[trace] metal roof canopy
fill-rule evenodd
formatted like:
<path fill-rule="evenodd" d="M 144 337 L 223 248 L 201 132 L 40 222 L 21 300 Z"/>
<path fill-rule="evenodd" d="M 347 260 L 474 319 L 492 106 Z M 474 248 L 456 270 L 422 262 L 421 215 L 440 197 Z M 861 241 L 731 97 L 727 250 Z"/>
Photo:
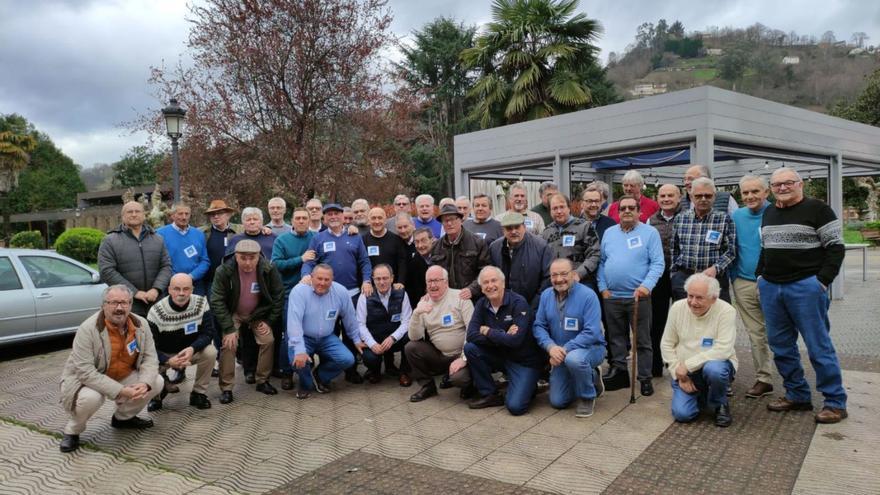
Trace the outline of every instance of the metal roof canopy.
<path fill-rule="evenodd" d="M 784 164 L 798 170 L 805 177 L 828 177 L 829 203 L 840 217 L 842 213 L 842 176 L 880 174 L 880 128 L 870 126 L 710 86 L 704 86 L 527 122 L 454 136 L 456 195 L 469 195 L 470 179 L 495 179 L 554 180 L 565 194 L 571 194 L 571 184 L 599 178 L 607 182 L 619 181 L 626 169 L 639 168 L 648 181 L 681 183 L 686 164 L 647 167 L 626 166 L 615 169 L 598 169 L 593 165 L 599 161 L 648 153 L 687 149 L 689 162 L 709 166 L 718 185 L 735 184 L 744 174 L 767 172 Z M 835 281 L 835 294 L 842 295 L 842 276 Z"/>

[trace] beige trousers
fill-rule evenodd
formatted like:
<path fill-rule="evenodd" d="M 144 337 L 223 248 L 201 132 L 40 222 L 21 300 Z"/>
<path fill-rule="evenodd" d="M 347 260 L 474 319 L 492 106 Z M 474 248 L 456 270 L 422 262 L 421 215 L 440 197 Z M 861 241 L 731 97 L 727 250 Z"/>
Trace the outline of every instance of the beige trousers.
<path fill-rule="evenodd" d="M 217 351 L 213 344 L 210 344 L 201 351 L 194 353 L 191 359 L 191 363 L 196 367 L 196 376 L 192 391 L 195 393 L 206 394 L 207 388 L 210 381 L 212 370 L 217 357 Z M 165 365 L 160 365 L 159 370 L 161 374 L 165 372 L 170 368 Z"/>
<path fill-rule="evenodd" d="M 750 340 L 752 355 L 757 381 L 771 384 L 771 354 L 768 343 L 764 317 L 757 291 L 757 283 L 737 277 L 733 282 L 734 298 L 734 305 L 744 323 Z"/>
<path fill-rule="evenodd" d="M 105 401 L 105 396 L 89 387 L 82 387 L 78 392 L 73 411 L 69 411 L 70 418 L 64 429 L 64 434 L 80 435 L 86 428 L 87 421 L 98 411 Z M 116 403 L 115 417 L 120 420 L 131 419 L 145 407 L 148 402 L 162 391 L 164 384 L 163 378 L 158 374 L 154 383 L 150 384 L 151 390 L 143 398 L 136 400 L 125 400 Z M 131 385 L 141 382 L 138 371 L 134 371 L 120 382 L 123 386 Z"/>
<path fill-rule="evenodd" d="M 274 362 L 273 350 L 274 348 L 274 337 L 271 331 L 267 332 L 266 335 L 260 335 L 254 330 L 253 335 L 259 348 L 255 376 L 257 385 L 268 381 Z M 225 348 L 220 350 L 219 369 L 219 388 L 223 391 L 232 391 L 235 381 L 235 352 Z M 242 325 L 249 324 L 240 321 L 235 314 L 233 318 L 235 325 L 240 329 Z"/>

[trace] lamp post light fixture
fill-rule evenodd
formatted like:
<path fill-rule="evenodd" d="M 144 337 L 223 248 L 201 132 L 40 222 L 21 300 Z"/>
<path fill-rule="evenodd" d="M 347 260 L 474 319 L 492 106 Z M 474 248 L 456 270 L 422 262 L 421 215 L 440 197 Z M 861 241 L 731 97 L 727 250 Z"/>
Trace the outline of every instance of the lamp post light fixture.
<path fill-rule="evenodd" d="M 178 140 L 182 135 L 183 122 L 185 121 L 186 110 L 180 107 L 176 98 L 171 98 L 168 106 L 162 109 L 162 113 L 165 120 L 167 135 L 171 138 L 172 144 L 173 184 L 173 200 L 175 204 L 180 201 L 179 158 L 179 153 Z"/>

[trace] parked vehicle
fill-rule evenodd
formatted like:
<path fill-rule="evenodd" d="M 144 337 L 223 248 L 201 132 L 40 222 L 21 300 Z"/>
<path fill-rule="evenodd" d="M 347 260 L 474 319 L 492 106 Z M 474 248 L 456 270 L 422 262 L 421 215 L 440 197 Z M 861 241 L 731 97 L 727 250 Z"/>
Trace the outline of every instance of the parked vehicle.
<path fill-rule="evenodd" d="M 0 347 L 16 343 L 43 339 L 74 332 L 81 323 L 100 308 L 102 291 L 106 288 L 97 271 L 82 263 L 51 251 L 24 249 L 0 249 Z"/>

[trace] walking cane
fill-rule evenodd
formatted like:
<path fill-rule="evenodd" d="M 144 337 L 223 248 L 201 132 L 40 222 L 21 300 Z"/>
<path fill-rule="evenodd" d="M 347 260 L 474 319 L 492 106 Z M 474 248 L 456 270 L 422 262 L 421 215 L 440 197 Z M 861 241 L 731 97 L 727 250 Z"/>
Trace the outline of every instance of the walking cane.
<path fill-rule="evenodd" d="M 637 292 L 634 298 L 634 305 L 633 318 L 631 322 L 631 350 L 632 354 L 631 359 L 631 393 L 630 402 L 631 404 L 636 402 L 635 392 L 637 379 L 637 352 L 638 330 L 637 331 L 638 319 L 639 295 Z"/>

